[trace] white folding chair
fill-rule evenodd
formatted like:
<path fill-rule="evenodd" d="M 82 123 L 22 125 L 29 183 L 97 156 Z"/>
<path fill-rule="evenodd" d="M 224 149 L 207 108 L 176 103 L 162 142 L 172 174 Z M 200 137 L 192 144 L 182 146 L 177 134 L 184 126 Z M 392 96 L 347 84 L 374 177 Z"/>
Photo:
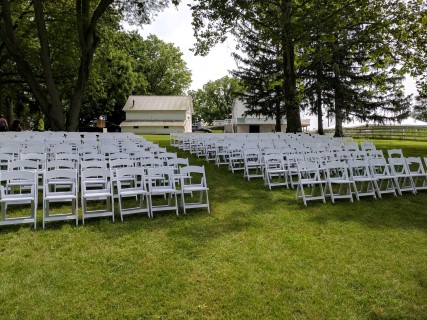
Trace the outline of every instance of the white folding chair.
<path fill-rule="evenodd" d="M 43 228 L 45 228 L 45 223 L 50 221 L 69 220 L 75 220 L 77 226 L 78 224 L 78 190 L 77 169 L 54 169 L 46 172 L 44 176 L 43 189 Z M 53 212 L 50 207 L 50 203 L 71 203 L 71 208 L 70 212 L 64 213 L 62 209 L 60 213 Z"/>
<path fill-rule="evenodd" d="M 37 174 L 35 170 L 29 171 L 25 170 L 15 171 L 0 171 L 0 202 L 2 214 L 2 218 L 0 222 L 0 225 L 22 224 L 27 223 L 33 223 L 35 230 L 36 228 L 36 215 L 38 198 L 37 195 Z M 10 206 L 15 205 L 21 205 L 24 204 L 30 204 L 31 208 L 29 214 L 25 216 L 16 216 L 12 210 L 10 210 Z"/>
<path fill-rule="evenodd" d="M 398 190 L 399 195 L 402 195 L 402 192 L 411 191 L 414 195 L 416 192 L 412 178 L 409 172 L 406 161 L 405 157 L 398 157 L 396 158 L 389 158 L 388 163 L 389 163 L 390 171 L 391 176 L 393 176 L 397 190 Z"/>
<path fill-rule="evenodd" d="M 229 158 L 228 160 L 229 154 L 228 149 L 229 145 L 227 143 L 223 142 L 216 142 L 215 145 L 215 163 L 217 166 L 224 165 L 228 165 L 229 163 Z"/>
<path fill-rule="evenodd" d="M 426 190 L 427 188 L 427 174 L 423 166 L 422 161 L 420 157 L 409 157 L 407 158 L 406 159 L 407 167 L 410 175 L 412 179 L 413 185 L 415 190 Z"/>
<path fill-rule="evenodd" d="M 149 203 L 151 217 L 153 217 L 155 212 L 162 211 L 175 210 L 177 217 L 179 214 L 178 210 L 177 195 L 179 192 L 176 187 L 176 181 L 174 177 L 174 172 L 173 168 L 167 167 L 157 167 L 153 168 L 147 168 L 147 175 Z"/>
<path fill-rule="evenodd" d="M 148 198 L 149 200 L 144 169 L 139 167 L 125 167 L 116 169 L 117 188 L 119 211 L 122 222 L 124 215 L 146 213 L 150 217 L 149 205 Z"/>
<path fill-rule="evenodd" d="M 328 163 L 327 164 L 326 169 L 327 179 L 326 190 L 325 195 L 331 197 L 332 204 L 333 202 L 334 204 L 336 199 L 350 199 L 351 202 L 353 202 L 353 190 L 355 193 L 356 187 L 354 181 L 350 180 L 348 172 L 348 168 L 346 163 L 339 161 L 333 161 Z M 359 199 L 356 192 L 356 199 L 359 200 Z"/>
<path fill-rule="evenodd" d="M 307 162 L 303 161 L 296 164 L 297 168 L 298 178 L 296 194 L 296 200 L 300 199 L 302 198 L 305 206 L 307 206 L 307 201 L 321 200 L 326 203 L 324 190 L 326 181 L 322 180 L 319 170 L 318 164 L 314 162 Z M 309 190 L 305 190 L 306 187 Z"/>
<path fill-rule="evenodd" d="M 355 193 L 358 200 L 362 196 L 373 196 L 375 199 L 377 193 L 380 198 L 381 196 L 378 187 L 377 180 L 372 174 L 368 162 L 365 160 L 352 160 L 348 162 L 350 175 L 350 179 L 355 182 Z"/>
<path fill-rule="evenodd" d="M 295 181 L 294 177 L 297 177 L 298 180 L 298 173 L 297 164 L 305 161 L 304 155 L 302 154 L 294 153 L 296 154 L 287 154 L 286 157 L 286 169 L 288 172 L 288 178 L 292 188 L 293 189 L 298 182 L 299 181 Z"/>
<path fill-rule="evenodd" d="M 189 166 L 180 168 L 181 184 L 181 203 L 185 214 L 187 209 L 198 208 L 207 208 L 208 212 L 210 212 L 208 192 L 209 188 L 207 186 L 205 171 L 204 166 Z"/>
<path fill-rule="evenodd" d="M 264 178 L 265 184 L 269 187 L 270 191 L 272 187 L 280 186 L 284 186 L 289 187 L 288 182 L 288 172 L 284 163 L 283 158 L 281 154 L 274 153 L 264 155 Z"/>
<path fill-rule="evenodd" d="M 244 177 L 245 177 L 250 181 L 251 178 L 256 178 L 263 177 L 263 164 L 261 159 L 261 155 L 258 149 L 256 148 L 248 148 L 243 150 L 244 166 Z"/>
<path fill-rule="evenodd" d="M 384 158 L 374 158 L 369 160 L 369 164 L 371 171 L 371 173 L 375 179 L 377 179 L 378 190 L 378 194 L 380 198 L 382 194 L 392 193 L 396 197 L 396 189 L 395 182 L 393 177 L 390 173 L 388 165 Z"/>
<path fill-rule="evenodd" d="M 235 171 L 240 170 L 244 170 L 244 160 L 242 148 L 244 147 L 241 144 L 237 143 L 238 144 L 233 144 L 229 146 L 228 151 L 228 157 L 229 165 L 228 169 L 234 173 Z"/>
<path fill-rule="evenodd" d="M 108 169 L 92 168 L 81 171 L 81 194 L 82 216 L 83 225 L 86 218 L 99 217 L 111 217 L 114 222 L 114 201 L 111 171 Z M 88 209 L 88 203 L 94 203 L 95 202 L 99 205 L 91 210 Z M 104 209 L 97 209 L 100 205 L 104 205 Z"/>
<path fill-rule="evenodd" d="M 180 184 L 181 180 L 181 177 L 180 168 L 184 167 L 189 166 L 189 162 L 187 158 L 171 158 L 167 160 L 167 165 L 168 167 L 172 167 L 174 170 L 174 174 L 175 180 L 177 184 Z"/>

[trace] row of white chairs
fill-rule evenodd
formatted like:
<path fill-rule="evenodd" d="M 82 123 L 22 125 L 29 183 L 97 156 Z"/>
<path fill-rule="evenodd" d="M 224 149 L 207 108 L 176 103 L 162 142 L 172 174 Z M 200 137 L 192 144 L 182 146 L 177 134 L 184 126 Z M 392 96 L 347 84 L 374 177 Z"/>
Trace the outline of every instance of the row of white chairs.
<path fill-rule="evenodd" d="M 74 220 L 78 225 L 78 197 L 80 192 L 83 225 L 86 219 L 96 217 L 111 217 L 114 222 L 114 198 L 118 199 L 119 214 L 123 222 L 123 215 L 144 213 L 153 218 L 154 212 L 172 210 L 179 216 L 177 197 L 181 196 L 181 205 L 185 214 L 188 209 L 197 208 L 206 208 L 210 212 L 208 192 L 204 166 L 189 166 L 181 167 L 178 174 L 173 168 L 161 166 L 154 168 L 132 167 L 124 167 L 116 169 L 96 168 L 89 168 L 80 172 L 80 178 L 78 178 L 77 169 L 57 169 L 44 172 L 43 179 L 43 229 L 46 222 L 62 220 Z M 36 229 L 36 216 L 38 201 L 38 173 L 34 170 L 21 170 L 17 171 L 0 171 L 0 202 L 2 213 L 1 225 L 28 223 L 33 223 Z M 16 210 L 8 214 L 10 206 L 30 204 L 30 214 L 23 216 L 16 216 Z M 69 203 L 71 207 L 69 212 L 64 213 L 62 207 L 52 209 L 53 203 Z M 131 201 L 131 207 L 127 206 Z M 126 203 L 125 199 L 129 199 Z"/>
<path fill-rule="evenodd" d="M 418 190 L 427 190 L 427 175 L 420 157 L 402 157 L 398 158 L 389 158 L 388 162 L 381 158 L 367 160 L 333 161 L 329 162 L 323 167 L 316 162 L 305 161 L 297 163 L 297 170 L 298 178 L 297 183 L 296 199 L 303 199 L 304 205 L 307 206 L 307 201 L 314 200 L 323 200 L 327 197 L 331 198 L 332 204 L 337 199 L 349 199 L 352 203 L 354 195 L 358 201 L 363 196 L 381 197 L 384 194 L 389 193 L 395 196 L 400 195 L 404 192 L 411 192 L 415 195 Z M 427 167 L 427 158 L 423 159 Z"/>

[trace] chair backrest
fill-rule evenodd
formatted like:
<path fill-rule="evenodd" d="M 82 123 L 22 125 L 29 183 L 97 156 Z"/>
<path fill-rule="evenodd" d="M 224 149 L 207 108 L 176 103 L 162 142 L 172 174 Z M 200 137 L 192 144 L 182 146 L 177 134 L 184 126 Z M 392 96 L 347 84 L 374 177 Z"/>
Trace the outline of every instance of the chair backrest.
<path fill-rule="evenodd" d="M 160 183 L 162 188 L 167 187 L 175 189 L 175 182 L 174 169 L 170 167 L 155 167 L 151 168 L 147 168 L 147 174 L 148 184 L 149 190 L 152 190 L 157 187 L 158 187 Z"/>
<path fill-rule="evenodd" d="M 369 160 L 369 163 L 372 175 L 377 177 L 380 176 L 390 176 L 389 166 L 384 158 L 374 158 Z"/>
<path fill-rule="evenodd" d="M 264 164 L 266 168 L 267 169 L 278 168 L 282 168 L 283 166 L 283 158 L 281 154 L 273 153 L 272 154 L 268 154 L 264 155 Z"/>
<path fill-rule="evenodd" d="M 375 150 L 371 150 L 367 152 L 368 156 L 368 159 L 372 159 L 376 158 L 385 159 L 384 154 L 382 150 L 377 150 L 377 149 Z"/>
<path fill-rule="evenodd" d="M 388 149 L 387 151 L 389 159 L 390 158 L 394 158 L 398 157 L 399 158 L 403 158 L 403 151 L 400 149 Z"/>
<path fill-rule="evenodd" d="M 408 169 L 411 174 L 425 175 L 426 173 L 422 161 L 420 157 L 408 157 L 405 159 L 407 164 Z"/>
<path fill-rule="evenodd" d="M 77 169 L 56 169 L 45 172 L 44 177 L 44 182 L 43 187 L 45 195 L 57 192 L 55 188 L 50 188 L 50 186 L 58 184 L 64 184 L 64 181 L 66 181 L 66 185 L 69 186 L 72 193 L 76 193 L 77 187 Z M 58 189 L 58 193 L 62 191 L 62 189 Z"/>
<path fill-rule="evenodd" d="M 97 184 L 97 185 L 101 182 L 108 182 L 112 180 L 111 170 L 103 168 L 89 168 L 81 172 L 81 175 L 80 173 L 82 187 L 83 189 L 83 185 L 90 184 Z"/>
<path fill-rule="evenodd" d="M 9 166 L 8 169 L 9 171 L 20 170 L 37 170 L 40 168 L 39 161 L 33 160 L 16 160 L 9 162 Z"/>
<path fill-rule="evenodd" d="M 5 187 L 1 183 L 1 182 L 5 182 L 7 184 L 16 186 L 14 193 L 23 193 L 30 194 L 36 198 L 37 196 L 36 189 L 37 191 L 37 174 L 35 170 L 17 170 L 13 171 L 0 171 L 0 197 L 1 200 L 5 195 Z"/>
<path fill-rule="evenodd" d="M 328 179 L 332 179 L 349 180 L 348 167 L 347 163 L 340 161 L 335 160 L 335 161 L 328 162 L 326 165 L 326 171 Z"/>
<path fill-rule="evenodd" d="M 141 159 L 140 163 L 141 167 L 152 168 L 157 167 L 161 167 L 165 164 L 164 163 L 162 159 L 154 158 L 147 158 L 145 159 Z"/>
<path fill-rule="evenodd" d="M 134 167 L 134 161 L 130 159 L 124 159 L 118 158 L 120 159 L 110 160 L 109 163 L 109 168 L 111 169 L 127 167 Z"/>
<path fill-rule="evenodd" d="M 108 158 L 111 162 L 111 160 L 128 159 L 131 159 L 131 155 L 127 153 L 121 152 L 115 152 L 117 153 L 113 153 L 109 154 Z"/>
<path fill-rule="evenodd" d="M 405 158 L 401 157 L 397 158 L 389 158 L 388 161 L 390 169 L 390 173 L 393 175 L 402 174 L 407 175 L 409 174 L 409 170 L 407 166 L 407 162 Z"/>
<path fill-rule="evenodd" d="M 78 169 L 78 163 L 77 163 L 72 160 L 68 160 L 63 159 L 59 160 L 53 160 L 47 161 L 46 166 L 46 170 L 48 171 L 60 169 Z"/>
<path fill-rule="evenodd" d="M 356 142 L 345 142 L 343 148 L 344 146 L 344 150 L 349 151 L 359 151 L 358 143 Z"/>
<path fill-rule="evenodd" d="M 372 176 L 368 161 L 362 159 L 359 159 L 355 160 L 351 160 L 347 162 L 349 169 L 351 179 L 352 178 L 357 176 L 358 177 L 370 177 Z"/>
<path fill-rule="evenodd" d="M 84 171 L 88 169 L 95 169 L 93 168 L 106 169 L 107 167 L 107 162 L 105 161 L 92 160 L 88 160 L 86 161 L 82 160 L 80 164 L 81 171 Z"/>
<path fill-rule="evenodd" d="M 137 186 L 145 190 L 146 188 L 145 180 L 146 182 L 145 171 L 143 168 L 133 167 L 124 167 L 115 169 L 115 174 L 117 181 L 117 186 L 119 192 L 124 189 Z M 122 182 L 129 182 L 130 180 L 134 184 L 124 183 Z"/>
<path fill-rule="evenodd" d="M 321 178 L 318 164 L 315 162 L 308 161 L 305 161 L 297 163 L 297 167 L 298 177 L 299 181 L 303 181 L 304 179 L 308 179 L 317 181 L 321 181 Z"/>
<path fill-rule="evenodd" d="M 373 142 L 369 141 L 362 141 L 361 143 L 360 141 L 361 150 L 363 151 L 367 151 L 376 150 L 376 147 Z"/>
<path fill-rule="evenodd" d="M 198 166 L 190 165 L 192 166 L 188 166 L 180 168 L 181 184 L 181 186 L 195 185 L 204 187 L 208 187 L 207 186 L 205 171 L 205 167 L 203 166 Z M 187 178 L 191 176 L 191 179 Z"/>

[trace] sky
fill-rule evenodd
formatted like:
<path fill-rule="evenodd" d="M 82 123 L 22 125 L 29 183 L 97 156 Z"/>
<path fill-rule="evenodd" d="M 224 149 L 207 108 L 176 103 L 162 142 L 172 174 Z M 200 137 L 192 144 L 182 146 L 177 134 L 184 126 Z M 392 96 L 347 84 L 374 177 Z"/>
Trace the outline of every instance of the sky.
<path fill-rule="evenodd" d="M 172 5 L 165 10 L 159 13 L 151 25 L 145 25 L 138 29 L 140 33 L 144 38 L 150 34 L 154 34 L 167 43 L 174 43 L 183 53 L 183 57 L 192 73 L 192 84 L 190 89 L 194 90 L 201 89 L 207 82 L 216 80 L 230 74 L 228 70 L 235 69 L 236 65 L 234 60 L 231 56 L 234 47 L 233 40 L 227 40 L 224 44 L 219 44 L 211 50 L 206 57 L 194 56 L 194 53 L 190 51 L 196 41 L 193 35 L 191 9 L 186 5 L 192 1 L 183 0 L 178 7 Z"/>
<path fill-rule="evenodd" d="M 229 70 L 236 69 L 236 64 L 231 54 L 234 50 L 235 45 L 233 39 L 229 39 L 222 44 L 217 44 L 206 57 L 195 56 L 191 49 L 197 41 L 193 35 L 191 9 L 187 6 L 192 0 L 183 0 L 178 7 L 172 5 L 168 8 L 158 14 L 151 24 L 136 28 L 144 38 L 151 34 L 155 35 L 162 40 L 168 43 L 172 43 L 183 52 L 183 57 L 192 73 L 192 83 L 190 89 L 193 90 L 201 89 L 207 82 L 216 80 L 229 75 Z M 407 94 L 416 94 L 415 82 L 414 79 L 407 77 L 405 81 L 405 90 Z M 315 116 L 303 115 L 302 118 L 310 118 L 312 130 L 317 128 L 317 119 Z M 328 126 L 328 120 L 324 119 L 324 127 Z"/>

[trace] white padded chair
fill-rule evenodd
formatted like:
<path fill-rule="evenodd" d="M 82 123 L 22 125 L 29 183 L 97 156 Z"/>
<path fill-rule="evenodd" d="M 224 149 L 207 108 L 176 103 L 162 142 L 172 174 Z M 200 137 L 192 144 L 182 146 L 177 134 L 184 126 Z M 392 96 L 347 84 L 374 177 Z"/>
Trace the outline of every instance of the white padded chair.
<path fill-rule="evenodd" d="M 321 178 L 318 165 L 316 162 L 307 162 L 303 161 L 296 164 L 297 168 L 298 178 L 296 194 L 296 200 L 303 199 L 304 206 L 307 206 L 307 201 L 322 200 L 326 204 L 325 195 L 325 186 L 326 182 L 323 180 Z"/>
<path fill-rule="evenodd" d="M 326 169 L 327 179 L 326 196 L 330 196 L 333 204 L 336 199 L 348 199 L 353 203 L 353 191 L 355 192 L 356 189 L 355 182 L 350 179 L 348 171 L 348 167 L 346 163 L 339 161 L 334 161 L 327 163 Z M 359 199 L 356 192 L 356 194 L 357 201 Z"/>
<path fill-rule="evenodd" d="M 166 211 L 175 210 L 177 217 L 179 214 L 178 210 L 177 195 L 179 192 L 176 187 L 176 181 L 174 175 L 174 169 L 169 167 L 157 167 L 153 168 L 147 168 L 147 175 L 149 203 L 151 217 L 154 217 L 154 212 L 162 211 Z"/>
<path fill-rule="evenodd" d="M 208 192 L 209 189 L 207 185 L 206 179 L 205 170 L 204 166 L 188 166 L 180 168 L 181 190 L 181 204 L 185 215 L 187 209 L 198 208 L 207 208 L 208 212 L 210 212 Z"/>
<path fill-rule="evenodd" d="M 389 167 L 387 163 L 384 158 L 374 158 L 369 160 L 370 170 L 371 168 L 371 173 L 377 180 L 378 189 L 377 189 L 379 197 L 383 194 L 391 193 L 396 197 L 396 188 L 394 178 L 390 173 Z"/>
<path fill-rule="evenodd" d="M 146 213 L 150 217 L 148 198 L 148 191 L 146 185 L 146 181 L 144 169 L 139 167 L 125 167 L 116 169 L 117 188 L 119 211 L 122 222 L 124 215 Z"/>
<path fill-rule="evenodd" d="M 86 218 L 101 217 L 111 217 L 114 222 L 114 200 L 112 184 L 112 177 L 110 169 L 93 168 L 81 170 L 81 195 L 82 219 L 83 225 Z M 89 210 L 88 204 L 95 202 L 100 203 L 106 208 L 102 209 L 95 209 Z"/>
<path fill-rule="evenodd" d="M 46 172 L 44 176 L 43 189 L 43 228 L 45 228 L 45 223 L 50 221 L 69 220 L 75 220 L 76 225 L 78 225 L 78 190 L 77 169 L 54 169 Z M 71 207 L 70 211 L 66 213 L 57 213 L 52 211 L 50 207 L 50 203 L 70 203 Z"/>
<path fill-rule="evenodd" d="M 427 174 L 423 166 L 422 161 L 420 157 L 407 157 L 406 160 L 408 170 L 413 182 L 413 187 L 414 185 L 415 190 L 426 190 L 427 188 Z"/>
<path fill-rule="evenodd" d="M 23 224 L 31 222 L 36 230 L 36 215 L 38 198 L 37 193 L 37 174 L 35 170 L 30 171 L 24 170 L 14 171 L 0 171 L 0 202 L 2 214 L 2 218 L 0 222 L 0 225 Z M 30 204 L 30 211 L 28 215 L 18 217 L 11 212 L 10 207 L 13 205 L 21 205 L 24 204 Z"/>
<path fill-rule="evenodd" d="M 348 162 L 350 177 L 351 180 L 355 182 L 355 193 L 357 198 L 360 198 L 362 196 L 371 196 L 375 198 L 377 194 L 381 198 L 378 187 L 377 180 L 372 174 L 368 162 L 365 160 L 352 160 Z"/>
<path fill-rule="evenodd" d="M 244 166 L 244 177 L 248 179 L 250 181 L 251 178 L 259 178 L 263 177 L 263 165 L 260 152 L 259 153 L 259 149 L 255 148 L 246 148 L 243 150 Z"/>
<path fill-rule="evenodd" d="M 395 182 L 396 187 L 400 196 L 402 192 L 411 191 L 414 195 L 416 192 L 412 178 L 408 169 L 406 160 L 403 156 L 401 157 L 389 158 L 388 162 L 390 169 L 390 173 L 393 177 Z"/>
<path fill-rule="evenodd" d="M 272 187 L 281 186 L 285 186 L 289 189 L 288 178 L 288 172 L 285 164 L 282 155 L 277 153 L 272 153 L 264 155 L 264 181 L 266 186 L 271 190 Z"/>

